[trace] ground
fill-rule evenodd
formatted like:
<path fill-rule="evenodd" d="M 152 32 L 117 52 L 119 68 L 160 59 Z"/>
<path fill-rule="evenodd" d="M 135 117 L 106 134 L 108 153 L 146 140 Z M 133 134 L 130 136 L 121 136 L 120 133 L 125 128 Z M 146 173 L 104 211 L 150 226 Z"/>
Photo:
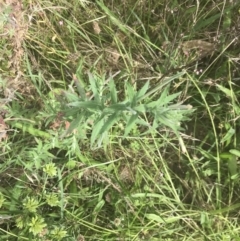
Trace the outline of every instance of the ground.
<path fill-rule="evenodd" d="M 239 137 L 239 68 L 240 44 L 239 40 L 240 22 L 240 3 L 236 1 L 213 0 L 193 1 L 121 0 L 95 1 L 77 0 L 39 1 L 27 1 L 5 0 L 0 5 L 0 43 L 1 48 L 0 69 L 0 240 L 68 240 L 72 241 L 111 240 L 128 241 L 139 240 L 212 240 L 239 240 Z"/>

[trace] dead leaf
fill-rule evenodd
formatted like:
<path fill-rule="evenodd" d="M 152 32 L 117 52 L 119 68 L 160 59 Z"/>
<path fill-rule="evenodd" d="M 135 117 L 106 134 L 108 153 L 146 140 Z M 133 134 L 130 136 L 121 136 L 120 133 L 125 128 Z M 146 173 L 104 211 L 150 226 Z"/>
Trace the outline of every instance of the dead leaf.
<path fill-rule="evenodd" d="M 116 65 L 117 65 L 120 57 L 121 56 L 117 50 L 112 48 L 109 48 L 106 50 L 107 54 L 107 60 L 108 62 L 113 64 Z"/>
<path fill-rule="evenodd" d="M 101 31 L 101 29 L 97 21 L 93 21 L 93 29 L 95 34 L 99 35 Z"/>
<path fill-rule="evenodd" d="M 181 46 L 184 54 L 187 55 L 193 51 L 195 51 L 199 58 L 202 57 L 204 57 L 212 54 L 215 50 L 215 44 L 206 41 L 200 40 L 189 40 L 191 41 L 187 41 L 183 42 Z"/>
<path fill-rule="evenodd" d="M 129 166 L 125 165 L 127 166 L 123 166 L 121 171 L 120 172 L 120 180 L 122 180 L 124 182 L 132 182 L 133 180 L 132 171 Z"/>
<path fill-rule="evenodd" d="M 85 240 L 84 236 L 80 234 L 79 236 L 78 234 L 77 241 L 85 241 Z"/>

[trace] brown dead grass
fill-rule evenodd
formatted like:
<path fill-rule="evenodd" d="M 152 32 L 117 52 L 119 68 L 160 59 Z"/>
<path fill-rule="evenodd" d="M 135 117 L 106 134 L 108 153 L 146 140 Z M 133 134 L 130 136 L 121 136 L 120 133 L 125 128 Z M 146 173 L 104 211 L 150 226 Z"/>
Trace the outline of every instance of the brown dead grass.
<path fill-rule="evenodd" d="M 24 77 L 24 54 L 25 56 L 24 42 L 26 38 L 28 30 L 28 22 L 26 14 L 23 9 L 22 1 L 14 0 L 5 0 L 5 2 L 1 4 L 0 9 L 1 12 L 7 9 L 12 9 L 8 15 L 8 19 L 2 30 L 2 34 L 4 39 L 7 44 L 11 54 L 7 58 L 7 70 L 2 75 L 5 83 L 4 88 L 4 97 L 10 99 L 14 98 L 14 93 L 17 91 L 23 94 L 29 94 L 32 88 L 29 87 L 31 86 Z"/>

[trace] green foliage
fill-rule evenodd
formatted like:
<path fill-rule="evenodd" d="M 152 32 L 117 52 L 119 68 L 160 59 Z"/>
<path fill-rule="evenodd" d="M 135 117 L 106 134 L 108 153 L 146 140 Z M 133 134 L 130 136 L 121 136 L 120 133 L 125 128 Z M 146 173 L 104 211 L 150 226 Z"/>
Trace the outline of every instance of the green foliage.
<path fill-rule="evenodd" d="M 0 208 L 1 208 L 5 200 L 5 199 L 2 193 L 0 191 Z"/>
<path fill-rule="evenodd" d="M 174 131 L 174 133 L 178 135 L 182 121 L 187 120 L 187 116 L 192 112 L 190 105 L 183 105 L 180 103 L 173 104 L 173 101 L 182 93 L 178 93 L 169 95 L 169 88 L 164 87 L 158 98 L 153 98 L 163 86 L 162 83 L 153 89 L 151 89 L 148 81 L 137 91 L 127 80 L 125 83 L 125 93 L 122 93 L 124 100 L 122 101 L 118 101 L 119 98 L 117 94 L 119 92 L 116 88 L 114 79 L 110 77 L 109 79 L 105 80 L 104 77 L 99 76 L 88 73 L 89 81 L 90 84 L 89 89 L 93 93 L 91 97 L 83 96 L 79 93 L 65 92 L 65 95 L 68 101 L 65 111 L 66 115 L 69 119 L 73 119 L 69 128 L 62 137 L 63 137 L 71 131 L 80 127 L 84 128 L 92 130 L 91 135 L 91 146 L 94 147 L 96 142 L 98 147 L 101 147 L 102 140 L 103 141 L 109 140 L 110 130 L 114 133 L 114 129 L 119 128 L 120 123 L 123 125 L 124 131 L 123 137 L 127 137 L 132 130 L 143 126 L 147 128 L 145 135 L 150 132 L 155 132 L 160 128 L 168 127 Z M 172 81 L 181 75 L 178 73 L 177 75 L 169 78 Z M 143 117 L 147 115 L 148 120 L 146 122 Z M 169 80 L 165 80 L 165 83 L 169 83 Z M 150 120 L 153 124 L 149 125 Z M 86 123 L 91 123 L 90 125 L 86 125 Z"/>
<path fill-rule="evenodd" d="M 57 195 L 53 193 L 49 194 L 47 194 L 46 197 L 46 201 L 48 205 L 52 207 L 60 205 L 59 204 L 59 199 Z"/>
<path fill-rule="evenodd" d="M 53 177 L 57 175 L 57 169 L 54 163 L 49 163 L 44 166 L 43 170 L 49 177 Z"/>
<path fill-rule="evenodd" d="M 44 223 L 44 219 L 40 217 L 35 216 L 35 217 L 32 218 L 31 221 L 28 225 L 30 227 L 29 230 L 32 234 L 33 233 L 34 236 L 36 236 L 36 235 L 41 233 L 42 232 L 44 227 L 46 227 L 46 223 Z"/>
<path fill-rule="evenodd" d="M 38 199 L 37 201 L 35 198 L 26 198 L 28 199 L 24 200 L 23 205 L 27 211 L 34 213 L 36 213 L 37 209 L 39 205 Z"/>
<path fill-rule="evenodd" d="M 111 240 L 237 240 L 239 236 L 239 159 L 240 153 L 239 124 L 239 50 L 238 31 L 240 18 L 238 1 L 190 1 L 142 1 L 138 0 L 92 1 L 39 1 L 31 0 L 20 4 L 0 3 L 0 44 L 1 50 L 0 69 L 0 240 L 31 240 L 35 241 L 56 240 Z M 198 43 L 197 39 L 211 47 L 211 55 L 201 56 L 206 50 L 201 45 L 186 49 L 187 43 Z"/>
<path fill-rule="evenodd" d="M 51 231 L 51 236 L 53 240 L 61 240 L 68 235 L 67 234 L 67 233 L 63 228 L 59 227 L 55 227 L 55 229 Z"/>

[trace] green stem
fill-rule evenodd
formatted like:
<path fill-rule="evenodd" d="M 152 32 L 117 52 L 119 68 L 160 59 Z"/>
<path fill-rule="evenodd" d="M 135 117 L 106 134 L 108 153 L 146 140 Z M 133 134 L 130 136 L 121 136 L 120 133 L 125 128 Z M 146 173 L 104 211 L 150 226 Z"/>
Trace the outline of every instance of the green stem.
<path fill-rule="evenodd" d="M 32 126 L 28 124 L 12 121 L 8 123 L 13 127 L 20 129 L 24 132 L 26 132 L 34 136 L 36 136 L 46 138 L 48 139 L 51 138 L 51 135 L 48 133 L 35 128 Z"/>

